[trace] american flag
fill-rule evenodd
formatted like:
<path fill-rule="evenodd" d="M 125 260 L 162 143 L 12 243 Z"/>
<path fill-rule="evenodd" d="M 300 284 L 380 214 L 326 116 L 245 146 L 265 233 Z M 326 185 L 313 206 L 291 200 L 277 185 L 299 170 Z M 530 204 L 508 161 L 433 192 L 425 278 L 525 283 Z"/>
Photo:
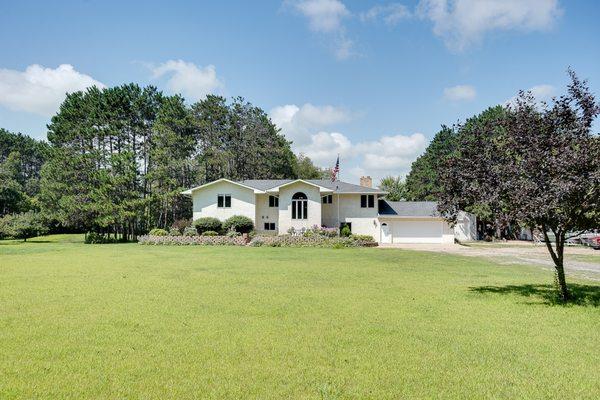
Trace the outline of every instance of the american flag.
<path fill-rule="evenodd" d="M 332 170 L 331 173 L 331 181 L 334 182 L 336 181 L 339 173 L 339 156 L 338 154 L 337 160 L 335 166 Z"/>

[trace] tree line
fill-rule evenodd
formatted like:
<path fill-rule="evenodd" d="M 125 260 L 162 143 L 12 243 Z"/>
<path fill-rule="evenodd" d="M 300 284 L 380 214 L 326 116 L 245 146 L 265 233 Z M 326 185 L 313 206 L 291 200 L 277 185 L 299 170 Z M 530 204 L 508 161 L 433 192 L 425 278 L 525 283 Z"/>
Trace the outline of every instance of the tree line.
<path fill-rule="evenodd" d="M 38 141 L 24 135 L 0 131 L 0 216 L 37 211 L 51 227 L 112 235 L 127 240 L 156 227 L 169 227 L 174 221 L 191 217 L 190 199 L 180 195 L 182 190 L 224 177 L 234 180 L 251 179 L 322 178 L 327 172 L 315 166 L 308 157 L 293 154 L 290 144 L 264 111 L 239 97 L 228 101 L 224 97 L 211 95 L 189 106 L 180 95 L 167 96 L 151 86 L 141 87 L 134 83 L 116 87 L 101 89 L 94 87 L 67 95 L 58 112 L 52 117 L 47 134 L 48 142 Z"/>

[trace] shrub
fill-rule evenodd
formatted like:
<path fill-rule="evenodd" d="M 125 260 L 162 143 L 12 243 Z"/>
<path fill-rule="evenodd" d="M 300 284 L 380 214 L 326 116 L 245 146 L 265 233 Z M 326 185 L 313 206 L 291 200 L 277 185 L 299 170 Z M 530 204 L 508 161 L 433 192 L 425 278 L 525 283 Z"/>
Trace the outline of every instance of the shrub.
<path fill-rule="evenodd" d="M 181 233 L 179 229 L 172 227 L 169 231 L 169 236 L 181 236 Z"/>
<path fill-rule="evenodd" d="M 196 228 L 189 226 L 185 228 L 183 232 L 183 236 L 191 237 L 195 236 L 199 236 L 198 235 Z"/>
<path fill-rule="evenodd" d="M 223 224 L 223 229 L 228 230 L 226 231 L 233 230 L 242 233 L 249 233 L 254 229 L 254 225 L 251 219 L 248 217 L 240 215 L 234 215 L 226 220 Z"/>
<path fill-rule="evenodd" d="M 226 234 L 226 236 L 231 238 L 232 237 L 236 237 L 241 236 L 241 233 L 234 231 L 228 231 Z"/>
<path fill-rule="evenodd" d="M 171 229 L 176 229 L 181 233 L 183 234 L 184 230 L 188 227 L 190 227 L 192 223 L 191 220 L 185 219 L 180 219 L 175 221 L 174 221 L 171 227 Z"/>
<path fill-rule="evenodd" d="M 366 241 L 374 242 L 374 240 L 373 236 L 369 235 L 365 235 L 353 234 L 349 237 L 353 240 Z"/>
<path fill-rule="evenodd" d="M 222 230 L 222 224 L 220 220 L 216 218 L 212 217 L 202 217 L 193 222 L 196 228 L 198 233 L 201 234 L 207 231 L 214 231 L 218 232 Z"/>
<path fill-rule="evenodd" d="M 25 241 L 30 238 L 46 234 L 49 230 L 39 214 L 32 211 L 18 214 L 10 214 L 6 215 L 0 219 L 0 237 L 11 237 L 17 239 L 22 239 Z"/>
<path fill-rule="evenodd" d="M 149 235 L 154 236 L 168 236 L 169 233 L 165 230 L 160 228 L 153 228 L 149 233 Z"/>
<path fill-rule="evenodd" d="M 351 230 L 349 226 L 348 225 L 344 225 L 341 230 L 340 232 L 340 236 L 345 237 L 349 237 L 351 234 Z"/>
<path fill-rule="evenodd" d="M 202 233 L 202 236 L 217 236 L 219 235 L 218 232 L 214 231 L 206 231 Z"/>
<path fill-rule="evenodd" d="M 113 237 L 111 237 L 107 234 L 95 232 L 86 232 L 84 239 L 84 244 L 104 244 L 119 243 L 124 241 Z"/>

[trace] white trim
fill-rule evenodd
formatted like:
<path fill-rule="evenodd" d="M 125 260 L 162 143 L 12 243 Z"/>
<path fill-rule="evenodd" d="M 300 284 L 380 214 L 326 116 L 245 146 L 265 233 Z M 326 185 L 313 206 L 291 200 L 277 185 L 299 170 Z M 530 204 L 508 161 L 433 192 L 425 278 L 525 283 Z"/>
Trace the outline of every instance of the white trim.
<path fill-rule="evenodd" d="M 240 183 L 224 178 L 222 178 L 187 190 L 181 192 L 181 194 L 186 195 L 192 195 L 193 192 L 204 188 L 214 184 L 222 182 L 226 182 L 232 184 L 245 188 L 252 190 L 255 194 L 261 194 L 266 192 Z"/>
<path fill-rule="evenodd" d="M 280 188 L 296 183 L 305 183 L 305 184 L 319 188 L 320 192 L 332 193 L 334 192 L 333 190 L 319 185 L 302 179 L 297 179 L 292 181 L 291 181 L 271 188 L 266 190 L 267 193 L 273 192 L 274 193 L 278 193 Z"/>

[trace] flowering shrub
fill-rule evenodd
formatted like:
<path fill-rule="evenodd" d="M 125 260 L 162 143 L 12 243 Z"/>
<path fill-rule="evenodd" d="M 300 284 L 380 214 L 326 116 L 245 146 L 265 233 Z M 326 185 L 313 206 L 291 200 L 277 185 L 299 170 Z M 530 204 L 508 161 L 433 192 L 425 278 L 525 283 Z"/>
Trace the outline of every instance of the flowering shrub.
<path fill-rule="evenodd" d="M 218 232 L 214 231 L 207 231 L 203 232 L 201 236 L 218 236 Z"/>
<path fill-rule="evenodd" d="M 235 237 L 219 236 L 156 236 L 146 235 L 138 237 L 138 243 L 145 245 L 205 245 L 222 246 L 227 245 L 242 246 L 246 245 L 244 238 L 240 236 Z"/>
<path fill-rule="evenodd" d="M 179 229 L 175 228 L 171 228 L 169 231 L 169 236 L 181 236 L 181 233 Z"/>
<path fill-rule="evenodd" d="M 184 229 L 183 234 L 185 236 L 199 236 L 195 227 L 189 226 Z"/>
<path fill-rule="evenodd" d="M 149 235 L 156 236 L 167 236 L 168 234 L 169 233 L 165 230 L 160 228 L 155 228 L 151 230 L 150 231 Z"/>
<path fill-rule="evenodd" d="M 356 238 L 335 237 L 331 238 L 320 235 L 301 236 L 285 235 L 281 235 L 279 236 L 256 236 L 250 243 L 251 246 L 280 247 L 315 247 L 334 248 L 357 247 L 374 247 L 378 245 L 372 238 L 368 239 L 364 237 Z"/>

